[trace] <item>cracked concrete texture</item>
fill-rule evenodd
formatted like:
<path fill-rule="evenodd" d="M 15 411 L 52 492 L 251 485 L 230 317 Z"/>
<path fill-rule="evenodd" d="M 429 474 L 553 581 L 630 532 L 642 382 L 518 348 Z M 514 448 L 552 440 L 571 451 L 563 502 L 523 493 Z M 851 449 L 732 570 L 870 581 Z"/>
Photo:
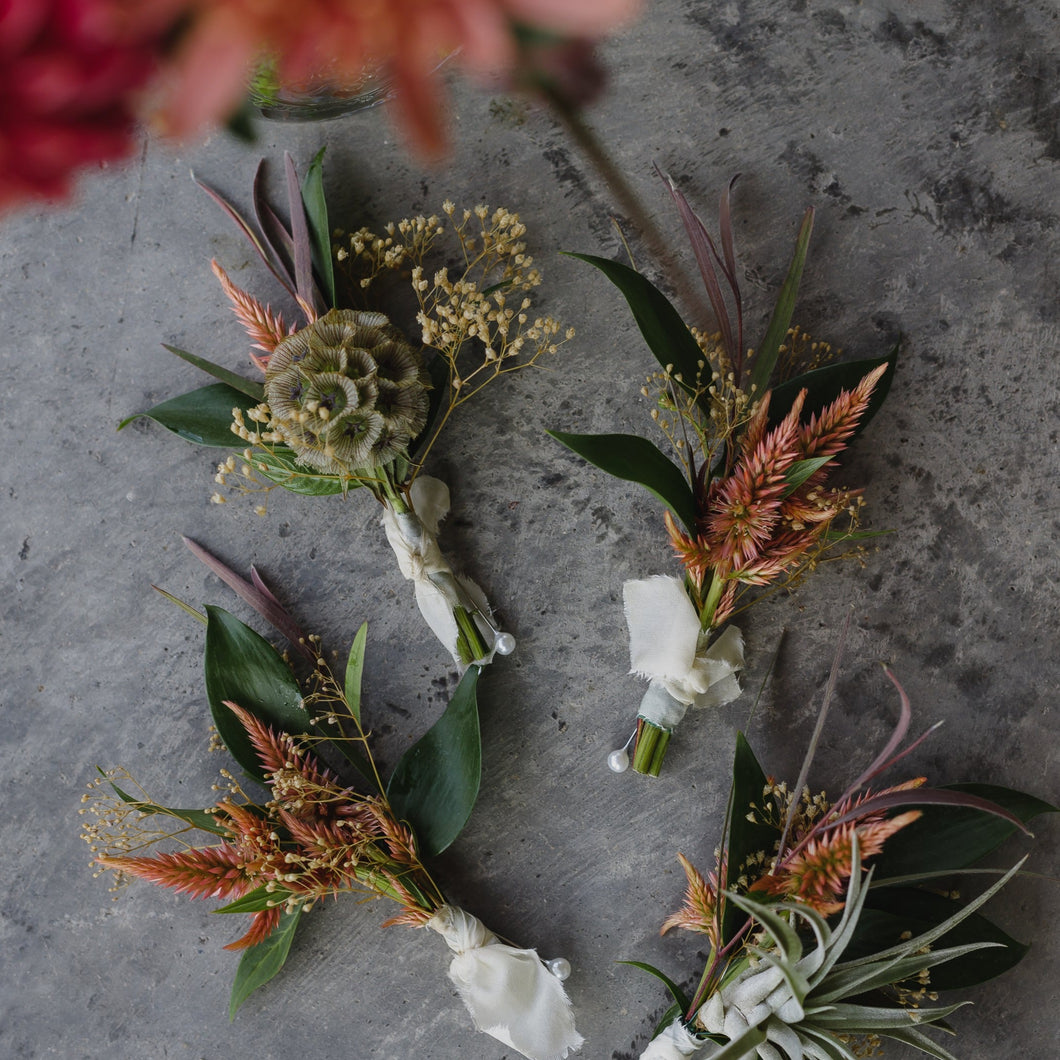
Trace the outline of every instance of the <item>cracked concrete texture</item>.
<path fill-rule="evenodd" d="M 483 793 L 466 832 L 436 868 L 446 892 L 501 933 L 575 965 L 569 985 L 590 1060 L 631 1060 L 667 1006 L 660 984 L 615 961 L 645 959 L 687 984 L 702 965 L 696 938 L 657 937 L 658 925 L 681 900 L 678 850 L 705 865 L 718 838 L 735 730 L 745 729 L 768 771 L 794 779 L 845 612 L 855 616 L 838 695 L 812 781 L 834 790 L 885 739 L 897 705 L 876 661 L 887 660 L 912 698 L 917 726 L 947 721 L 909 764 L 938 783 L 974 778 L 1019 786 L 1055 803 L 1060 665 L 1058 582 L 1060 19 L 1051 0 L 869 0 L 865 2 L 661 0 L 604 51 L 614 82 L 590 119 L 681 254 L 685 247 L 652 163 L 672 173 L 705 218 L 736 171 L 735 229 L 752 334 L 766 317 L 804 207 L 818 211 L 797 320 L 853 357 L 878 355 L 903 336 L 903 357 L 889 402 L 850 455 L 846 480 L 864 485 L 872 526 L 895 530 L 865 562 L 827 566 L 799 593 L 760 604 L 745 619 L 748 691 L 734 704 L 681 726 L 660 781 L 608 775 L 604 757 L 627 736 L 642 689 L 627 671 L 622 580 L 673 570 L 657 505 L 644 493 L 592 470 L 543 435 L 544 429 L 648 432 L 640 384 L 653 364 L 619 298 L 599 276 L 558 250 L 621 256 L 607 189 L 547 116 L 458 82 L 453 89 L 453 156 L 447 168 L 428 172 L 409 159 L 381 111 L 313 126 L 265 126 L 249 149 L 222 136 L 183 150 L 148 141 L 136 163 L 86 178 L 78 203 L 54 212 L 13 214 L 0 222 L 0 436 L 3 440 L 2 775 L 7 892 L 0 914 L 0 1053 L 17 1058 L 333 1057 L 501 1060 L 505 1048 L 475 1032 L 444 974 L 448 959 L 438 939 L 396 927 L 382 933 L 383 907 L 340 900 L 310 918 L 283 973 L 228 1023 L 225 1002 L 236 958 L 220 949 L 236 933 L 208 907 L 140 884 L 113 903 L 78 837 L 77 802 L 96 765 L 124 764 L 160 799 L 191 805 L 208 801 L 219 760 L 207 757 L 200 629 L 149 588 L 248 614 L 179 544 L 185 532 L 243 569 L 255 562 L 299 617 L 341 650 L 364 617 L 372 624 L 365 708 L 387 766 L 436 718 L 456 679 L 397 575 L 370 499 L 272 497 L 265 520 L 244 503 L 210 506 L 213 456 L 142 422 L 116 435 L 120 418 L 200 383 L 196 372 L 159 349 L 163 340 L 242 369 L 247 345 L 207 266 L 215 255 L 244 287 L 273 294 L 229 224 L 188 178 L 188 168 L 245 206 L 257 158 L 290 150 L 302 165 L 325 143 L 334 217 L 350 226 L 437 208 L 444 197 L 519 210 L 545 275 L 541 305 L 579 331 L 547 371 L 509 377 L 458 417 L 430 468 L 452 484 L 454 506 L 442 544 L 485 587 L 519 640 L 518 654 L 493 666 L 482 681 Z M 955 1015 L 957 1056 L 1049 1060 L 1059 1054 L 1057 894 L 1049 880 L 1017 880 L 995 906 L 995 918 L 1034 948 L 1006 979 L 968 993 L 976 1005 Z M 1041 821 L 1032 870 L 1058 874 L 1058 823 Z M 751 714 L 782 629 L 788 631 L 769 686 Z"/>

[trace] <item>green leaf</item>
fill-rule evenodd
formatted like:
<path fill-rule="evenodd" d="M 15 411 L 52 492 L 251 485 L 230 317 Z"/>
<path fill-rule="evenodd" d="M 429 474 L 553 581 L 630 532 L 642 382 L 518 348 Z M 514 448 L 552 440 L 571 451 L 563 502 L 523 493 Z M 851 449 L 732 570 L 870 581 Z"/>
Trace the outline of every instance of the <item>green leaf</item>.
<path fill-rule="evenodd" d="M 679 1003 L 675 1002 L 666 1010 L 661 1018 L 657 1023 L 652 1035 L 653 1038 L 660 1034 L 676 1019 L 683 1016 L 684 1011 Z"/>
<path fill-rule="evenodd" d="M 478 795 L 481 772 L 481 745 L 476 690 L 481 667 L 472 665 L 466 671 L 443 714 L 434 725 L 400 760 L 388 784 L 387 796 L 396 814 L 410 823 L 418 838 L 422 852 L 430 858 L 446 849 L 457 837 L 469 818 Z"/>
<path fill-rule="evenodd" d="M 361 687 L 366 645 L 368 625 L 366 621 L 358 630 L 350 650 L 345 673 L 344 688 L 344 693 L 347 704 L 354 718 L 360 723 L 361 719 Z"/>
<path fill-rule="evenodd" d="M 754 1054 L 755 1047 L 766 1041 L 766 1032 L 757 1025 L 747 1029 L 745 1032 L 710 1054 L 711 1060 L 744 1060 Z"/>
<path fill-rule="evenodd" d="M 845 390 L 850 391 L 872 370 L 885 363 L 890 365 L 876 385 L 867 407 L 851 438 L 855 437 L 865 428 L 882 406 L 888 394 L 895 371 L 899 347 L 897 344 L 887 356 L 828 365 L 793 378 L 773 388 L 769 412 L 769 425 L 776 426 L 788 412 L 801 389 L 807 390 L 803 413 L 804 421 L 812 414 L 819 413 Z"/>
<path fill-rule="evenodd" d="M 766 777 L 743 733 L 737 732 L 734 760 L 725 834 L 730 879 L 735 879 L 751 854 L 760 851 L 771 852 L 779 836 L 776 828 L 748 820 L 747 815 L 751 810 L 751 803 L 762 805 Z M 723 944 L 728 942 L 746 919 L 747 915 L 726 900 L 722 921 Z"/>
<path fill-rule="evenodd" d="M 689 998 L 675 982 L 659 969 L 648 963 L 632 960 L 618 961 L 618 963 L 638 968 L 654 976 L 664 984 L 676 1003 L 681 1013 L 687 1012 L 691 1003 Z"/>
<path fill-rule="evenodd" d="M 848 952 L 849 959 L 856 959 L 895 944 L 905 931 L 917 936 L 960 912 L 963 903 L 926 890 L 894 887 L 871 891 Z M 1018 964 L 1030 948 L 1013 938 L 981 914 L 974 913 L 942 937 L 938 945 L 953 947 L 985 942 L 999 945 L 957 958 L 931 970 L 931 989 L 946 990 L 970 987 L 992 979 Z"/>
<path fill-rule="evenodd" d="M 219 914 L 242 913 L 253 913 L 265 911 L 285 902 L 292 892 L 279 888 L 272 890 L 267 890 L 267 885 L 263 884 L 245 895 L 213 911 Z"/>
<path fill-rule="evenodd" d="M 804 266 L 813 224 L 814 213 L 811 207 L 804 216 L 796 242 L 794 253 L 784 282 L 780 291 L 765 335 L 760 346 L 756 348 L 750 382 L 756 396 L 761 395 L 769 388 L 769 382 L 776 364 L 780 347 L 786 340 Z"/>
<path fill-rule="evenodd" d="M 826 456 L 801 460 L 791 465 L 784 478 L 787 484 L 784 496 L 789 496 L 805 483 L 814 473 L 830 461 L 832 457 Z"/>
<path fill-rule="evenodd" d="M 260 403 L 264 400 L 264 388 L 261 382 L 246 379 L 240 375 L 199 356 L 171 345 L 163 343 L 164 348 L 187 362 L 199 368 L 203 371 Z"/>
<path fill-rule="evenodd" d="M 204 658 L 206 691 L 214 723 L 221 738 L 236 761 L 254 778 L 264 782 L 264 774 L 257 754 L 241 723 L 225 702 L 234 702 L 276 731 L 297 734 L 309 731 L 312 719 L 303 706 L 300 688 L 287 665 L 273 646 L 253 630 L 221 608 L 209 604 L 206 608 L 208 619 Z"/>
<path fill-rule="evenodd" d="M 441 355 L 436 354 L 427 361 L 426 370 L 430 380 L 430 388 L 428 392 L 428 409 L 423 429 L 418 436 L 409 443 L 408 452 L 417 456 L 422 464 L 423 447 L 435 437 L 435 425 L 444 399 L 450 392 L 450 370 L 448 361 Z M 395 481 L 403 481 L 407 475 L 407 470 L 405 475 L 395 475 Z"/>
<path fill-rule="evenodd" d="M 890 878 L 959 869 L 974 864 L 997 847 L 1017 830 L 1013 824 L 999 817 L 976 809 L 935 805 L 922 807 L 922 816 L 888 840 L 882 853 L 874 859 L 877 887 Z M 1013 813 L 1025 824 L 1040 814 L 1058 811 L 1056 807 L 1025 793 L 997 785 L 970 783 L 949 785 L 943 788 L 972 794 L 997 804 Z M 915 807 L 915 791 L 912 802 Z"/>
<path fill-rule="evenodd" d="M 236 1012 L 250 994 L 273 978 L 281 969 L 286 960 L 303 912 L 303 906 L 298 906 L 293 911 L 285 910 L 277 927 L 265 940 L 245 951 L 238 966 L 230 997 L 229 1013 L 230 1019 L 234 1019 Z"/>
<path fill-rule="evenodd" d="M 663 454 L 653 443 L 639 436 L 623 434 L 578 434 L 549 430 L 548 434 L 594 465 L 617 478 L 638 483 L 648 489 L 671 510 L 690 532 L 695 532 L 696 506 L 692 491 L 681 469 Z"/>
<path fill-rule="evenodd" d="M 276 446 L 268 449 L 260 448 L 254 450 L 252 463 L 254 470 L 286 489 L 296 494 L 310 496 L 328 496 L 345 492 L 343 480 L 338 476 L 317 472 L 298 462 L 294 452 L 286 447 Z M 355 488 L 363 483 L 356 480 L 346 480 L 345 489 Z"/>
<path fill-rule="evenodd" d="M 328 219 L 328 213 L 322 178 L 323 162 L 326 147 L 322 147 L 311 162 L 302 183 L 301 192 L 311 243 L 313 264 L 322 283 L 324 295 L 330 307 L 335 307 L 336 302 L 334 273 L 331 244 L 331 231 Z"/>
<path fill-rule="evenodd" d="M 891 1029 L 880 1033 L 882 1037 L 908 1045 L 938 1060 L 958 1060 L 955 1054 L 949 1051 L 922 1032 L 911 1028 L 903 1030 Z"/>
<path fill-rule="evenodd" d="M 661 291 L 637 271 L 620 263 L 591 255 L 569 253 L 570 256 L 594 266 L 606 275 L 624 296 L 632 311 L 636 322 L 649 348 L 663 368 L 672 365 L 674 374 L 680 374 L 687 389 L 693 389 L 699 373 L 699 363 L 703 358 L 703 354 L 695 339 L 677 311 Z"/>
<path fill-rule="evenodd" d="M 117 429 L 121 430 L 131 422 L 141 417 L 148 417 L 171 431 L 196 444 L 213 447 L 232 448 L 241 444 L 232 431 L 233 409 L 238 407 L 245 412 L 259 403 L 224 383 L 216 383 L 163 402 L 146 411 L 129 416 L 120 422 Z"/>
<path fill-rule="evenodd" d="M 135 798 L 127 793 L 110 779 L 106 772 L 97 766 L 97 771 L 103 776 L 118 798 L 144 815 L 162 815 L 181 820 L 197 829 L 218 835 L 229 836 L 229 831 L 219 826 L 212 815 L 203 810 L 168 807 Z"/>

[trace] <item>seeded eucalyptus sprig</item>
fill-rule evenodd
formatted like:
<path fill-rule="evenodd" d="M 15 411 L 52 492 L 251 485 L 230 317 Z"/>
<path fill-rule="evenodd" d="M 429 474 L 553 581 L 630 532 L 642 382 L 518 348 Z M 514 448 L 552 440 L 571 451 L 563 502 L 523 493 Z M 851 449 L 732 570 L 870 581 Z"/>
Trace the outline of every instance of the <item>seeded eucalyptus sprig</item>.
<path fill-rule="evenodd" d="M 225 504 L 227 491 L 262 497 L 277 486 L 306 496 L 344 495 L 363 487 L 383 505 L 385 531 L 405 578 L 412 581 L 425 619 L 459 665 L 481 664 L 514 649 L 514 637 L 498 630 L 483 592 L 472 582 L 455 574 L 437 546 L 438 525 L 449 509 L 448 487 L 419 473 L 454 410 L 500 376 L 536 363 L 569 337 L 552 318 L 531 316 L 532 292 L 542 280 L 524 241 L 525 227 L 514 212 L 481 206 L 463 211 L 447 200 L 440 216 L 418 216 L 387 225 L 379 235 L 363 227 L 349 234 L 331 228 L 323 188 L 321 151 L 301 184 L 289 155 L 285 159 L 289 221 L 284 224 L 263 197 L 260 167 L 254 189 L 255 226 L 215 191 L 204 189 L 226 212 L 288 294 L 302 324 L 287 325 L 282 314 L 235 285 L 216 260 L 213 269 L 254 346 L 250 355 L 264 379 L 248 379 L 188 351 L 166 347 L 219 380 L 141 413 L 192 442 L 219 448 L 244 447 L 217 463 L 213 501 Z M 404 279 L 413 294 L 418 343 L 372 302 L 384 277 Z M 447 242 L 459 264 L 448 268 L 440 252 Z"/>
<path fill-rule="evenodd" d="M 621 434 L 589 435 L 549 431 L 557 440 L 608 474 L 643 485 L 665 506 L 664 523 L 672 549 L 683 566 L 683 578 L 658 577 L 625 583 L 624 593 L 633 671 L 649 679 L 633 737 L 633 770 L 657 777 L 672 733 L 689 706 L 721 706 L 739 695 L 738 673 L 743 665 L 743 638 L 730 621 L 768 590 L 794 585 L 842 545 L 873 536 L 859 529 L 860 490 L 836 487 L 828 481 L 837 458 L 879 409 L 889 388 L 897 352 L 871 360 L 832 363 L 833 351 L 790 324 L 812 230 L 813 210 L 806 212 L 769 324 L 757 349 L 745 346 L 743 300 L 739 284 L 731 224 L 730 187 L 721 198 L 720 238 L 716 243 L 675 185 L 670 183 L 719 327 L 714 334 L 688 327 L 666 297 L 641 274 L 622 264 L 587 255 L 572 255 L 596 267 L 621 291 L 662 370 L 650 376 L 641 394 L 656 401 L 651 418 L 666 436 L 673 458 L 643 436 Z M 626 748 L 611 753 L 608 764 L 618 772 L 629 766 Z"/>

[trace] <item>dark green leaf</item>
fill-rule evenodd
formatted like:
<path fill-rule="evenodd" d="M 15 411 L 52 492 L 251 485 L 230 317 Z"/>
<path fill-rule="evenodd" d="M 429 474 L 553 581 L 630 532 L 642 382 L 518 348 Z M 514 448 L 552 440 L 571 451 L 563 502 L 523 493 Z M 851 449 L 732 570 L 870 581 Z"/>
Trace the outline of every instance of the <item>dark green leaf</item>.
<path fill-rule="evenodd" d="M 264 388 L 261 382 L 246 379 L 240 375 L 199 356 L 171 345 L 163 343 L 165 349 L 240 392 L 260 403 L 264 400 Z"/>
<path fill-rule="evenodd" d="M 418 838 L 422 852 L 429 858 L 446 849 L 457 837 L 469 818 L 478 795 L 481 771 L 481 748 L 476 687 L 481 668 L 472 664 L 466 671 L 443 714 L 435 724 L 400 760 L 388 784 L 388 798 L 397 815 L 410 823 Z"/>
<path fill-rule="evenodd" d="M 876 882 L 883 883 L 889 878 L 958 869 L 974 864 L 997 847 L 1018 829 L 1006 819 L 975 809 L 945 806 L 923 806 L 921 817 L 888 840 L 882 853 L 874 860 Z M 1042 813 L 1057 812 L 1057 808 L 1028 794 L 996 785 L 972 783 L 949 785 L 944 788 L 985 798 L 1012 812 L 1025 824 Z M 915 790 L 910 801 L 915 806 Z"/>
<path fill-rule="evenodd" d="M 418 436 L 409 443 L 408 452 L 417 456 L 422 457 L 422 447 L 434 437 L 435 425 L 443 401 L 449 393 L 449 385 L 450 371 L 448 361 L 440 355 L 435 355 L 427 361 L 426 370 L 430 378 L 430 389 L 428 393 L 429 405 L 424 427 Z M 396 481 L 404 481 L 404 476 L 396 476 Z"/>
<path fill-rule="evenodd" d="M 653 443 L 639 436 L 620 434 L 578 434 L 549 430 L 548 434 L 600 469 L 618 478 L 639 483 L 661 500 L 691 532 L 695 533 L 696 507 L 692 491 L 681 469 L 663 454 Z"/>
<path fill-rule="evenodd" d="M 344 493 L 344 482 L 339 476 L 320 473 L 298 462 L 292 450 L 281 446 L 267 448 L 257 448 L 253 454 L 253 468 L 268 479 L 297 494 L 309 496 L 327 496 Z M 362 485 L 358 480 L 346 480 L 346 490 Z"/>
<path fill-rule="evenodd" d="M 322 282 L 323 293 L 330 309 L 336 305 L 334 274 L 331 244 L 331 230 L 329 225 L 327 205 L 322 182 L 323 158 L 327 147 L 322 147 L 311 162 L 302 184 L 301 191 L 312 249 L 312 260 L 318 276 Z"/>
<path fill-rule="evenodd" d="M 221 608 L 209 604 L 206 608 L 208 617 L 204 664 L 207 697 L 218 733 L 233 757 L 251 776 L 263 781 L 264 775 L 258 756 L 239 720 L 224 703 L 234 702 L 276 731 L 295 734 L 306 733 L 312 721 L 302 704 L 301 691 L 289 668 L 274 647 L 253 630 Z"/>
<path fill-rule="evenodd" d="M 907 930 L 915 937 L 960 912 L 962 903 L 935 893 L 915 888 L 894 887 L 871 891 L 844 959 L 857 959 L 896 945 Z M 980 914 L 973 913 L 935 943 L 932 948 L 938 949 L 983 942 L 999 943 L 1000 947 L 978 950 L 931 968 L 931 989 L 936 990 L 959 989 L 979 984 L 997 976 L 1018 964 L 1029 948 L 1010 936 Z"/>
<path fill-rule="evenodd" d="M 604 273 L 625 297 L 643 337 L 651 351 L 664 369 L 671 364 L 674 375 L 679 373 L 686 388 L 693 388 L 699 374 L 699 362 L 704 359 L 700 347 L 677 311 L 661 291 L 642 275 L 628 266 L 596 256 L 573 253 L 570 256 L 592 265 Z"/>
<path fill-rule="evenodd" d="M 675 1001 L 681 1013 L 687 1012 L 690 1005 L 690 1000 L 677 984 L 659 969 L 645 962 L 628 960 L 617 962 L 638 968 L 654 976 L 664 984 Z"/>
<path fill-rule="evenodd" d="M 813 224 L 814 213 L 811 207 L 804 216 L 797 239 L 791 263 L 777 300 L 764 338 L 755 352 L 750 382 L 755 395 L 762 395 L 769 387 L 769 382 L 776 364 L 780 347 L 786 340 L 804 266 Z"/>
<path fill-rule="evenodd" d="M 283 903 L 292 893 L 282 888 L 268 890 L 267 885 L 263 884 L 245 895 L 213 911 L 219 914 L 242 913 L 254 913 L 264 911 Z"/>
<path fill-rule="evenodd" d="M 787 485 L 784 496 L 789 496 L 805 483 L 814 473 L 830 461 L 833 457 L 825 456 L 798 461 L 789 468 L 785 476 Z"/>
<path fill-rule="evenodd" d="M 728 859 L 729 887 L 736 878 L 751 854 L 761 851 L 771 852 L 779 836 L 776 828 L 747 820 L 752 804 L 762 806 L 766 777 L 743 733 L 737 732 L 732 779 L 727 815 L 725 847 Z M 722 922 L 723 942 L 727 943 L 746 919 L 746 915 L 733 904 L 726 902 Z"/>
<path fill-rule="evenodd" d="M 864 413 L 860 419 L 852 437 L 856 437 L 869 423 L 883 404 L 888 394 L 894 375 L 899 347 L 896 345 L 886 357 L 866 359 L 829 365 L 803 374 L 778 385 L 773 389 L 769 411 L 769 426 L 776 426 L 788 412 L 801 388 L 807 390 L 802 419 L 806 420 L 810 415 L 819 413 L 845 390 L 850 391 L 870 372 L 885 362 L 890 366 L 877 383 Z"/>
<path fill-rule="evenodd" d="M 144 417 L 150 418 L 169 430 L 196 444 L 213 447 L 232 448 L 240 445 L 239 439 L 232 431 L 233 409 L 238 407 L 245 412 L 259 403 L 224 383 L 216 383 L 199 389 L 162 403 L 144 412 L 135 414 L 121 421 L 116 429 L 120 430 L 137 418 Z"/>
<path fill-rule="evenodd" d="M 219 826 L 215 818 L 204 810 L 168 807 L 135 798 L 127 793 L 110 779 L 104 770 L 97 767 L 97 771 L 104 777 L 119 799 L 145 815 L 165 815 L 181 820 L 197 829 L 214 834 L 226 836 L 229 834 L 227 830 Z"/>
<path fill-rule="evenodd" d="M 272 979 L 281 969 L 286 960 L 303 912 L 303 906 L 298 906 L 293 911 L 285 910 L 277 927 L 265 940 L 245 951 L 240 961 L 232 987 L 229 1010 L 230 1019 L 234 1019 L 236 1012 L 252 992 Z"/>
<path fill-rule="evenodd" d="M 665 1011 L 663 1015 L 657 1023 L 652 1035 L 653 1038 L 660 1034 L 676 1019 L 684 1015 L 684 1010 L 679 1003 L 675 1002 Z"/>
<path fill-rule="evenodd" d="M 349 653 L 345 674 L 344 687 L 344 693 L 348 707 L 355 718 L 360 724 L 361 716 L 360 706 L 361 700 L 361 687 L 368 627 L 366 621 L 359 629 L 355 637 Z"/>

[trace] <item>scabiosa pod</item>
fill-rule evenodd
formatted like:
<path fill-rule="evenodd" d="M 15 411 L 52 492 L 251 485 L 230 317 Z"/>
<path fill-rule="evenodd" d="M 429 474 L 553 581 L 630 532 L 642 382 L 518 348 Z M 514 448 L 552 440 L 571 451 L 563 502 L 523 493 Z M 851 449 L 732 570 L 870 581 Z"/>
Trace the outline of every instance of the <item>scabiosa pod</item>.
<path fill-rule="evenodd" d="M 395 902 L 398 909 L 381 926 L 425 927 L 439 935 L 453 954 L 448 972 L 477 1027 L 531 1060 L 563 1060 L 583 1043 L 563 983 L 571 968 L 562 957 L 544 962 L 535 951 L 502 942 L 476 917 L 448 901 L 425 863 L 454 842 L 470 815 L 478 792 L 481 756 L 476 696 L 479 667 L 469 667 L 437 724 L 402 757 L 386 785 L 382 781 L 361 716 L 361 676 L 365 666 L 366 626 L 357 633 L 341 683 L 331 671 L 320 639 L 305 635 L 256 573 L 250 583 L 193 544 L 194 553 L 288 638 L 298 657 L 310 663 L 310 675 L 302 681 L 268 641 L 218 607 L 206 607 L 205 685 L 218 740 L 244 770 L 241 777 L 224 768 L 215 803 L 204 809 L 178 809 L 158 804 L 122 769 L 101 772 L 84 797 L 84 839 L 89 843 L 97 873 L 114 872 L 116 888 L 138 877 L 196 899 L 217 899 L 226 903 L 219 912 L 250 916 L 243 934 L 224 948 L 243 953 L 231 991 L 230 1013 L 279 972 L 305 913 L 324 899 L 348 893 Z M 325 764 L 322 747 L 342 769 Z"/>
<path fill-rule="evenodd" d="M 876 777 L 914 750 L 927 734 L 906 744 L 911 715 L 908 699 L 899 687 L 901 716 L 889 743 L 857 780 L 834 801 L 803 786 L 812 758 L 812 742 L 799 781 L 792 787 L 765 776 L 745 739 L 738 737 L 728 814 L 715 870 L 706 876 L 679 854 L 688 881 L 684 905 L 663 923 L 662 934 L 678 927 L 705 935 L 711 951 L 694 996 L 687 996 L 658 970 L 642 965 L 668 983 L 675 1002 L 641 1060 L 676 1060 L 701 1054 L 717 1060 L 847 1060 L 874 1054 L 883 1039 L 898 1041 L 940 1060 L 953 1060 L 953 1055 L 921 1029 L 944 1021 L 965 1002 L 937 1004 L 940 992 L 985 981 L 1015 966 L 1027 950 L 983 918 L 979 910 L 1015 876 L 1025 858 L 972 901 L 938 893 L 939 881 L 970 868 L 999 842 L 1038 815 L 1056 808 L 1023 793 L 987 784 L 929 789 L 920 777 L 879 790 L 871 786 Z M 829 708 L 827 692 L 818 730 Z"/>
<path fill-rule="evenodd" d="M 752 592 L 795 585 L 840 545 L 870 536 L 859 530 L 860 490 L 834 486 L 829 480 L 839 456 L 880 407 L 888 389 L 897 354 L 862 362 L 838 362 L 828 344 L 815 342 L 790 322 L 812 228 L 812 210 L 804 218 L 791 264 L 764 338 L 755 351 L 745 347 L 743 303 L 736 272 L 728 189 L 721 201 L 720 240 L 716 243 L 677 188 L 671 184 L 720 329 L 714 335 L 688 328 L 665 296 L 644 277 L 620 263 L 574 254 L 602 271 L 623 293 L 662 371 L 649 376 L 641 394 L 657 399 L 651 417 L 666 437 L 676 462 L 647 439 L 632 435 L 586 435 L 550 430 L 552 436 L 606 473 L 645 485 L 666 507 L 662 522 L 684 576 L 661 575 L 627 582 L 622 590 L 630 641 L 631 672 L 648 680 L 633 736 L 607 759 L 616 773 L 632 764 L 634 771 L 658 777 L 672 734 L 690 707 L 720 707 L 738 697 L 744 660 L 742 634 L 730 621 L 753 602 Z"/>
<path fill-rule="evenodd" d="M 453 412 L 501 376 L 536 363 L 573 335 L 551 317 L 532 316 L 532 292 L 542 281 L 525 244 L 526 229 L 515 212 L 481 206 L 461 211 L 448 200 L 439 215 L 410 217 L 386 226 L 381 235 L 362 227 L 351 233 L 331 229 L 323 190 L 322 157 L 319 153 L 301 185 L 289 155 L 286 162 L 290 223 L 286 228 L 261 196 L 260 173 L 253 193 L 260 232 L 215 191 L 205 189 L 235 222 L 290 297 L 301 322 L 289 323 L 282 313 L 236 285 L 216 260 L 212 268 L 251 342 L 250 358 L 263 377 L 252 380 L 183 350 L 167 348 L 214 376 L 219 381 L 142 413 L 191 441 L 222 448 L 242 443 L 243 449 L 217 463 L 215 483 L 231 492 L 261 496 L 278 487 L 306 496 L 346 495 L 359 488 L 371 493 L 383 507 L 383 525 L 404 579 L 411 581 L 423 617 L 458 665 L 484 664 L 515 649 L 514 636 L 499 629 L 483 590 L 454 570 L 436 542 L 439 526 L 451 507 L 448 486 L 420 472 Z M 402 327 L 373 303 L 381 280 L 407 279 L 417 308 L 410 327 Z M 448 268 L 442 248 L 446 241 L 462 265 Z M 218 489 L 212 500 L 225 504 L 226 493 Z"/>

